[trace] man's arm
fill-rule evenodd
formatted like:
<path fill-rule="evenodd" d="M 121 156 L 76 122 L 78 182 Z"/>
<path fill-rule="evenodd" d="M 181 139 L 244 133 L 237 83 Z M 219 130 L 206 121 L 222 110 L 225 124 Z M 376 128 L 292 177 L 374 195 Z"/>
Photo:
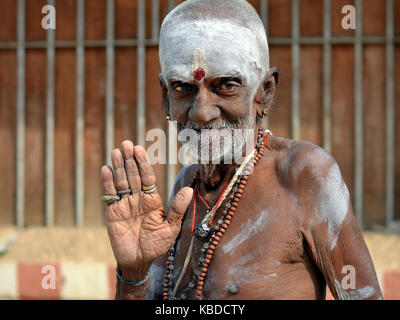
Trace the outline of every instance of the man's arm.
<path fill-rule="evenodd" d="M 162 200 L 157 190 L 156 179 L 145 149 L 140 146 L 136 146 L 130 141 L 124 141 L 119 149 L 113 149 L 111 156 L 113 168 L 106 165 L 101 168 L 101 180 L 104 193 L 103 200 L 107 202 L 106 213 L 107 231 L 115 258 L 121 273 L 119 277 L 128 283 L 118 283 L 117 298 L 130 299 L 144 299 L 147 291 L 148 273 L 154 261 L 166 254 L 169 248 L 180 232 L 182 219 L 191 200 L 193 192 L 192 188 L 182 188 L 175 196 L 166 215 L 162 204 Z M 119 196 L 117 190 L 121 191 Z"/>
<path fill-rule="evenodd" d="M 299 147 L 292 163 L 297 176 L 297 189 L 305 214 L 300 222 L 303 228 L 303 234 L 308 246 L 309 253 L 324 276 L 335 299 L 382 299 L 382 294 L 377 280 L 376 273 L 369 252 L 356 221 L 347 187 L 341 175 L 339 167 L 331 155 L 321 148 L 310 143 L 306 143 Z"/>
<path fill-rule="evenodd" d="M 148 299 L 152 300 L 157 299 L 162 299 L 162 286 L 165 274 L 164 264 L 166 260 L 161 257 L 154 261 L 151 267 L 151 278 L 143 284 L 139 286 L 126 285 L 117 278 L 115 300 L 139 300 Z M 170 207 L 176 195 L 184 186 L 188 186 L 190 184 L 197 169 L 197 165 L 191 165 L 181 169 L 177 175 L 167 204 L 167 208 L 166 212 L 169 212 Z"/>

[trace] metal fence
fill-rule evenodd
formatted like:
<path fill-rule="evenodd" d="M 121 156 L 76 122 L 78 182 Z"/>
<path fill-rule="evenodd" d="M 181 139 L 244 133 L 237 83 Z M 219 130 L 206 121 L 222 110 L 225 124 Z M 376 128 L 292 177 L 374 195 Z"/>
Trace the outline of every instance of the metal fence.
<path fill-rule="evenodd" d="M 106 40 L 85 40 L 85 0 L 76 0 L 77 16 L 76 41 L 56 41 L 54 30 L 47 30 L 47 41 L 25 41 L 26 0 L 18 0 L 17 13 L 17 41 L 0 42 L 0 49 L 15 49 L 17 56 L 16 160 L 16 224 L 20 227 L 25 226 L 25 54 L 25 50 L 35 48 L 47 50 L 47 74 L 45 176 L 46 191 L 45 196 L 45 222 L 48 227 L 54 224 L 54 112 L 55 50 L 59 48 L 76 48 L 76 136 L 75 216 L 75 225 L 83 226 L 84 216 L 84 93 L 85 48 L 105 48 L 106 56 L 106 100 L 105 135 L 106 155 L 110 154 L 114 141 L 114 52 L 116 47 L 137 47 L 137 85 L 136 144 L 145 144 L 146 115 L 145 84 L 146 47 L 158 45 L 160 4 L 160 0 L 151 0 L 151 38 L 146 37 L 146 23 L 145 0 L 137 0 L 137 39 L 114 39 L 114 0 L 107 0 L 106 27 Z M 386 224 L 389 228 L 394 219 L 395 134 L 394 99 L 394 45 L 400 43 L 400 37 L 394 37 L 394 0 L 386 0 L 386 36 L 363 36 L 362 22 L 363 0 L 355 0 L 357 28 L 354 36 L 331 36 L 331 0 L 323 0 L 323 37 L 301 37 L 300 32 L 300 0 L 291 0 L 291 37 L 269 37 L 269 45 L 291 46 L 292 78 L 291 125 L 291 138 L 300 139 L 300 46 L 309 45 L 321 45 L 323 49 L 323 146 L 327 151 L 331 151 L 331 54 L 332 44 L 346 44 L 354 46 L 354 102 L 355 112 L 354 133 L 355 155 L 354 168 L 355 172 L 354 187 L 355 192 L 354 207 L 358 221 L 362 226 L 363 200 L 363 168 L 364 164 L 363 153 L 364 143 L 363 139 L 362 60 L 364 44 L 381 44 L 386 45 Z M 260 0 L 259 11 L 263 22 L 267 27 L 269 0 Z M 175 176 L 174 166 L 168 165 L 167 172 L 167 195 L 171 189 Z M 168 0 L 168 8 L 173 9 L 175 1 Z M 56 0 L 48 0 L 49 4 L 56 5 Z"/>

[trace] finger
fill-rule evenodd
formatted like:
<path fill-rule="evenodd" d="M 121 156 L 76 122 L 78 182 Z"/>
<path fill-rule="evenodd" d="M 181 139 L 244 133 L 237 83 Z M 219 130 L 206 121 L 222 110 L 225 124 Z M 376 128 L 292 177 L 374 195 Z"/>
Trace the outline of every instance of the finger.
<path fill-rule="evenodd" d="M 192 199 L 193 193 L 193 189 L 189 187 L 184 187 L 176 194 L 171 204 L 167 217 L 167 221 L 170 223 L 177 223 L 181 221 Z"/>
<path fill-rule="evenodd" d="M 106 165 L 104 165 L 101 169 L 101 179 L 104 195 L 117 195 L 117 193 L 114 184 L 114 177 L 113 172 L 110 166 Z"/>
<path fill-rule="evenodd" d="M 141 184 L 140 177 L 137 165 L 134 156 L 134 145 L 131 141 L 127 140 L 126 140 L 122 142 L 121 146 L 121 150 L 123 157 L 125 161 L 125 169 L 128 181 L 130 188 L 132 191 L 132 193 L 139 193 L 141 190 Z"/>
<path fill-rule="evenodd" d="M 101 179 L 103 191 L 104 195 L 113 196 L 117 195 L 117 192 L 115 188 L 114 181 L 114 177 L 113 172 L 110 166 L 106 165 L 104 165 L 101 169 Z"/>
<path fill-rule="evenodd" d="M 118 149 L 114 149 L 111 154 L 111 158 L 113 167 L 114 169 L 114 173 L 115 187 L 120 191 L 124 191 L 130 188 L 129 187 L 129 186 L 125 170 L 124 161 L 121 151 Z M 120 196 L 122 197 L 126 197 L 130 195 L 129 194 L 124 194 Z"/>
<path fill-rule="evenodd" d="M 134 153 L 140 176 L 141 184 L 142 187 L 149 187 L 155 184 L 156 180 L 153 169 L 148 160 L 146 150 L 142 147 L 137 145 L 135 146 L 134 147 Z"/>

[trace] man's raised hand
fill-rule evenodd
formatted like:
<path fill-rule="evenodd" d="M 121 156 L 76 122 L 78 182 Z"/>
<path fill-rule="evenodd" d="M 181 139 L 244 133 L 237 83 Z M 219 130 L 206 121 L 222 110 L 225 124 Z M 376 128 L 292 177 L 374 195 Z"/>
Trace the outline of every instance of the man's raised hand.
<path fill-rule="evenodd" d="M 185 187 L 178 192 L 172 202 L 171 207 L 166 217 L 161 198 L 156 190 L 150 193 L 146 193 L 142 191 L 156 184 L 156 179 L 152 168 L 148 160 L 146 151 L 143 147 L 134 145 L 130 140 L 121 143 L 121 149 L 114 149 L 111 155 L 113 168 L 104 165 L 101 169 L 101 180 L 105 196 L 116 196 L 118 191 L 122 191 L 130 189 L 132 193 L 121 194 L 121 200 L 107 203 L 106 214 L 107 229 L 114 255 L 125 280 L 134 281 L 143 280 L 153 260 L 167 252 L 169 248 L 179 233 L 183 216 L 192 198 L 193 190 L 189 187 Z"/>

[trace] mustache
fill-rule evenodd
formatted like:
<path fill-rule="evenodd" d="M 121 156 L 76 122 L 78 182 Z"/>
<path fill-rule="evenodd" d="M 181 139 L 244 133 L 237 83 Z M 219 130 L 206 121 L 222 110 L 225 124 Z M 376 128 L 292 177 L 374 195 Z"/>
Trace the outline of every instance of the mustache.
<path fill-rule="evenodd" d="M 187 129 L 202 130 L 216 129 L 218 130 L 227 129 L 231 127 L 230 125 L 224 122 L 224 123 L 213 122 L 205 124 L 198 123 L 193 121 L 189 121 L 182 127 Z"/>
<path fill-rule="evenodd" d="M 245 128 L 244 127 L 249 124 L 249 120 L 251 117 L 251 115 L 245 115 L 245 116 L 235 119 L 232 121 L 225 120 L 221 121 L 215 120 L 209 122 L 205 124 L 200 123 L 195 121 L 189 120 L 184 124 L 177 123 L 178 130 L 188 129 L 192 129 L 197 131 L 202 130 L 207 130 L 214 129 L 218 130 L 231 129 Z"/>

